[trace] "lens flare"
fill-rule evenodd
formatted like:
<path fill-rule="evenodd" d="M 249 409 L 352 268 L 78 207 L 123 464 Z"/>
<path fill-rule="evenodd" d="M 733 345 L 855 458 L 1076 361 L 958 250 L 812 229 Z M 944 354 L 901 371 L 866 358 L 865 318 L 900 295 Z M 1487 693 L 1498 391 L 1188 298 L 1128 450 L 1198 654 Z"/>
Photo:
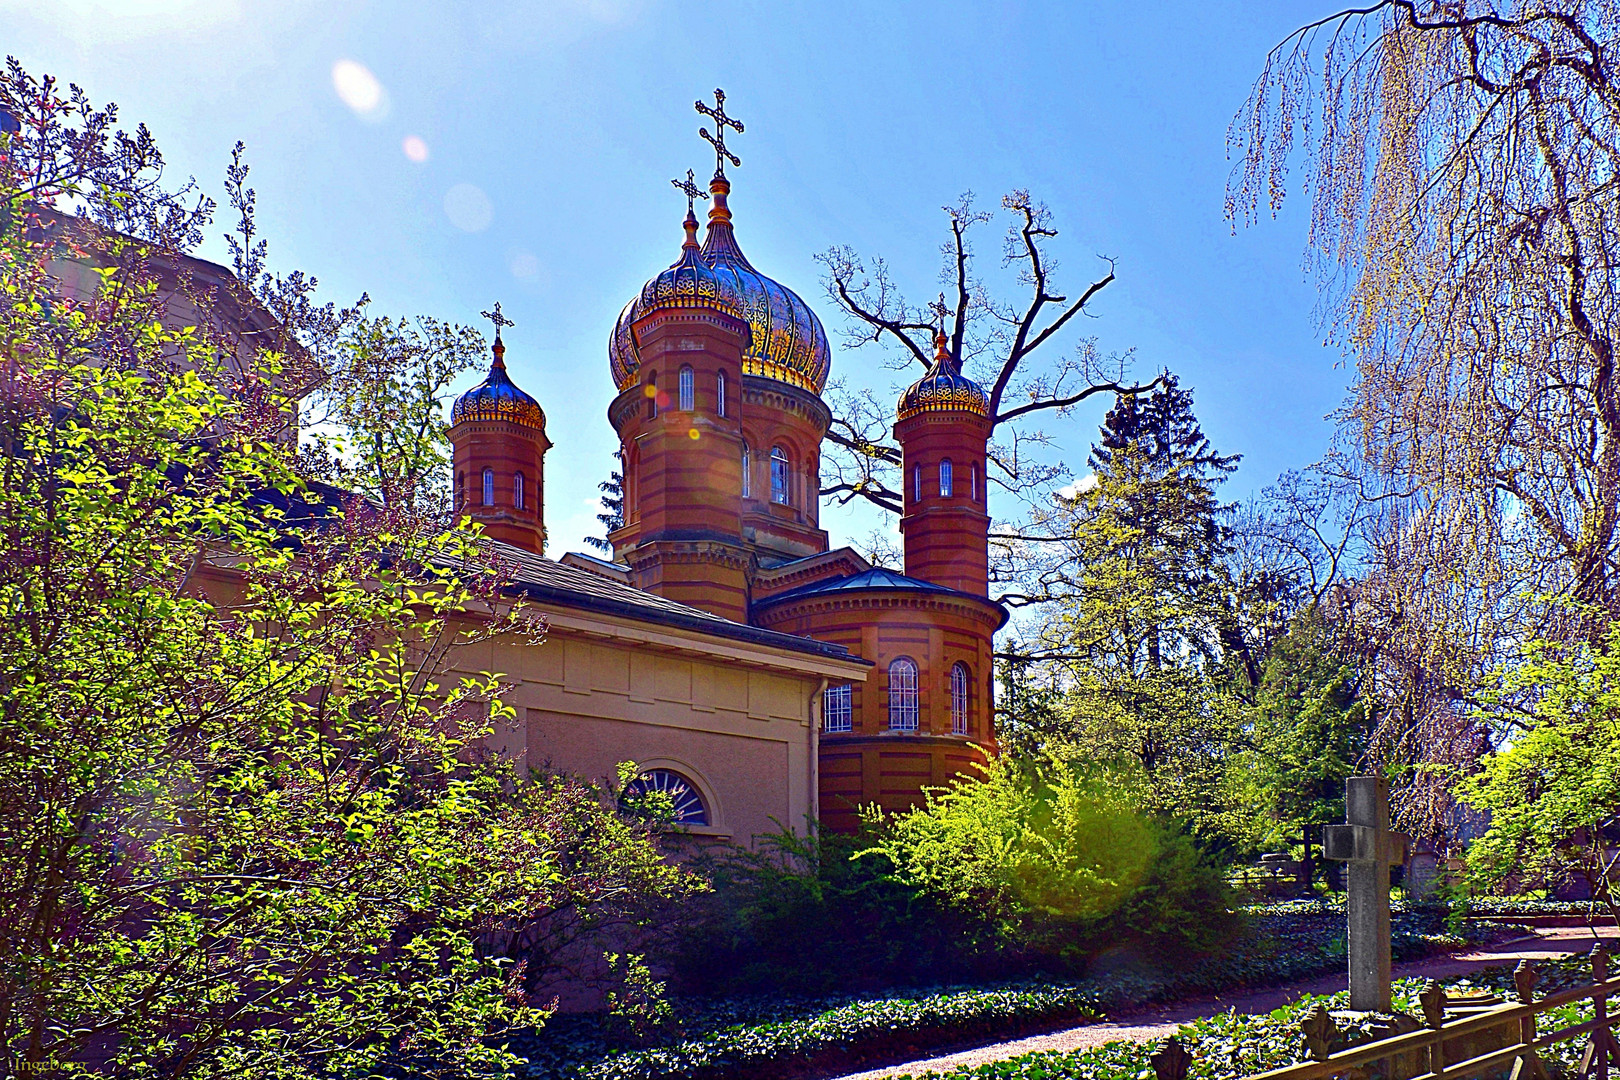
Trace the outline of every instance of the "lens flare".
<path fill-rule="evenodd" d="M 335 91 L 346 106 L 363 119 L 372 120 L 381 119 L 387 112 L 388 100 L 386 90 L 372 72 L 362 64 L 352 59 L 341 59 L 335 63 L 332 69 L 332 80 Z"/>
<path fill-rule="evenodd" d="M 697 441 L 700 437 L 700 432 L 695 428 L 689 428 L 688 433 L 688 437 L 692 440 Z"/>
<path fill-rule="evenodd" d="M 410 161 L 420 164 L 426 162 L 429 158 L 430 154 L 428 146 L 422 138 L 416 135 L 408 135 L 402 142 L 402 148 L 405 155 Z"/>
<path fill-rule="evenodd" d="M 453 225 L 465 232 L 480 232 L 489 226 L 493 217 L 493 208 L 490 199 L 480 188 L 468 183 L 460 183 L 450 188 L 444 199 L 444 210 Z"/>

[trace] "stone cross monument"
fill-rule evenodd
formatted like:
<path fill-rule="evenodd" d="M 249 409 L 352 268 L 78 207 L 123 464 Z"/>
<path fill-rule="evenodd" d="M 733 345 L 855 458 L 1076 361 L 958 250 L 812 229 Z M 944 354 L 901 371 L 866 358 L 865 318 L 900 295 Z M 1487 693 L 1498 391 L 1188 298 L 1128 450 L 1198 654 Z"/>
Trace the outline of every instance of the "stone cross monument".
<path fill-rule="evenodd" d="M 1388 1012 L 1392 1009 L 1391 922 L 1389 900 L 1391 866 L 1404 861 L 1407 836 L 1389 829 L 1388 782 L 1383 777 L 1359 776 L 1346 779 L 1346 824 L 1324 827 L 1324 854 L 1327 858 L 1347 862 L 1347 905 L 1350 1006 L 1352 1010 Z"/>

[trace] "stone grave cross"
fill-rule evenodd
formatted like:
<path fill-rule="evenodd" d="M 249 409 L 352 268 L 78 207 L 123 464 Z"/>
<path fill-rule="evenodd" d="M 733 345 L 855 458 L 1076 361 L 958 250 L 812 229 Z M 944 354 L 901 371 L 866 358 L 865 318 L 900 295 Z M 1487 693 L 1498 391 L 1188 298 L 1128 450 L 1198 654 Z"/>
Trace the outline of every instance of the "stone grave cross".
<path fill-rule="evenodd" d="M 1388 783 L 1383 777 L 1359 776 L 1346 779 L 1346 824 L 1324 827 L 1324 855 L 1329 859 L 1347 862 L 1347 914 L 1350 1005 L 1351 1010 L 1389 1012 L 1392 1008 L 1391 922 L 1389 900 L 1391 866 L 1404 862 L 1407 835 L 1389 830 Z"/>

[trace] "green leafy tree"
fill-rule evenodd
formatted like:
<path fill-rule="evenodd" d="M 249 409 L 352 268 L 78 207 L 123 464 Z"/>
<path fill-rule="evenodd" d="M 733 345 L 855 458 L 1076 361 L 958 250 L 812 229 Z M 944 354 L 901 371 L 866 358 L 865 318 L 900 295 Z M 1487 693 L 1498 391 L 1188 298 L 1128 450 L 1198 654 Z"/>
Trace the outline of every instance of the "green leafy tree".
<path fill-rule="evenodd" d="M 1512 737 L 1485 759 L 1480 772 L 1461 781 L 1459 789 L 1464 802 L 1491 815 L 1488 831 L 1468 850 L 1469 869 L 1478 886 L 1490 888 L 1512 880 L 1522 885 L 1552 886 L 1571 878 L 1583 880 L 1620 926 L 1620 881 L 1613 852 L 1620 835 L 1620 623 L 1613 623 L 1599 646 L 1538 641 L 1524 648 L 1521 661 L 1501 671 L 1492 695 L 1499 702 L 1534 701 L 1530 713 L 1514 723 Z"/>

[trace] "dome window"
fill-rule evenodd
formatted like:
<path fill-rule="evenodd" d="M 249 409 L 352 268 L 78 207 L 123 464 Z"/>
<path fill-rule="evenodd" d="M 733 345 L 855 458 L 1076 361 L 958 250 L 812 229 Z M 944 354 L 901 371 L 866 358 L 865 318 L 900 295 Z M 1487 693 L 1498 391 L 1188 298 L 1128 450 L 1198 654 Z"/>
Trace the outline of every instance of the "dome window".
<path fill-rule="evenodd" d="M 968 701 L 970 677 L 967 665 L 959 662 L 953 665 L 950 674 L 950 699 L 952 730 L 953 734 L 968 735 Z"/>
<path fill-rule="evenodd" d="M 791 502 L 790 479 L 790 467 L 787 453 L 780 445 L 772 448 L 770 459 L 771 501 L 787 506 Z"/>
<path fill-rule="evenodd" d="M 914 490 L 913 494 L 914 502 L 921 502 L 923 495 L 922 468 L 920 464 L 914 466 L 913 475 L 914 484 L 913 485 Z"/>
<path fill-rule="evenodd" d="M 919 712 L 917 666 L 910 658 L 900 657 L 891 662 L 888 673 L 889 725 L 891 731 L 915 732 L 918 728 Z"/>
<path fill-rule="evenodd" d="M 978 499 L 978 472 L 976 462 L 970 465 L 970 497 L 975 503 Z"/>
<path fill-rule="evenodd" d="M 726 417 L 727 413 L 726 395 L 727 385 L 725 371 L 717 372 L 716 382 L 717 402 L 717 415 L 722 418 Z"/>
<path fill-rule="evenodd" d="M 751 453 L 749 447 L 745 444 L 742 449 L 741 458 L 741 495 L 745 498 L 751 498 Z"/>
<path fill-rule="evenodd" d="M 952 497 L 953 491 L 953 466 L 951 460 L 947 458 L 942 460 L 939 467 L 939 493 L 941 497 L 948 498 Z"/>
<path fill-rule="evenodd" d="M 525 479 L 523 473 L 517 471 L 514 475 L 513 489 L 514 507 L 520 510 L 525 508 Z"/>
<path fill-rule="evenodd" d="M 689 366 L 683 366 L 678 372 L 678 390 L 679 410 L 688 412 L 693 411 L 695 406 L 695 379 L 693 369 Z"/>
<path fill-rule="evenodd" d="M 486 468 L 482 474 L 482 506 L 493 506 L 495 502 L 495 482 L 493 470 Z"/>

